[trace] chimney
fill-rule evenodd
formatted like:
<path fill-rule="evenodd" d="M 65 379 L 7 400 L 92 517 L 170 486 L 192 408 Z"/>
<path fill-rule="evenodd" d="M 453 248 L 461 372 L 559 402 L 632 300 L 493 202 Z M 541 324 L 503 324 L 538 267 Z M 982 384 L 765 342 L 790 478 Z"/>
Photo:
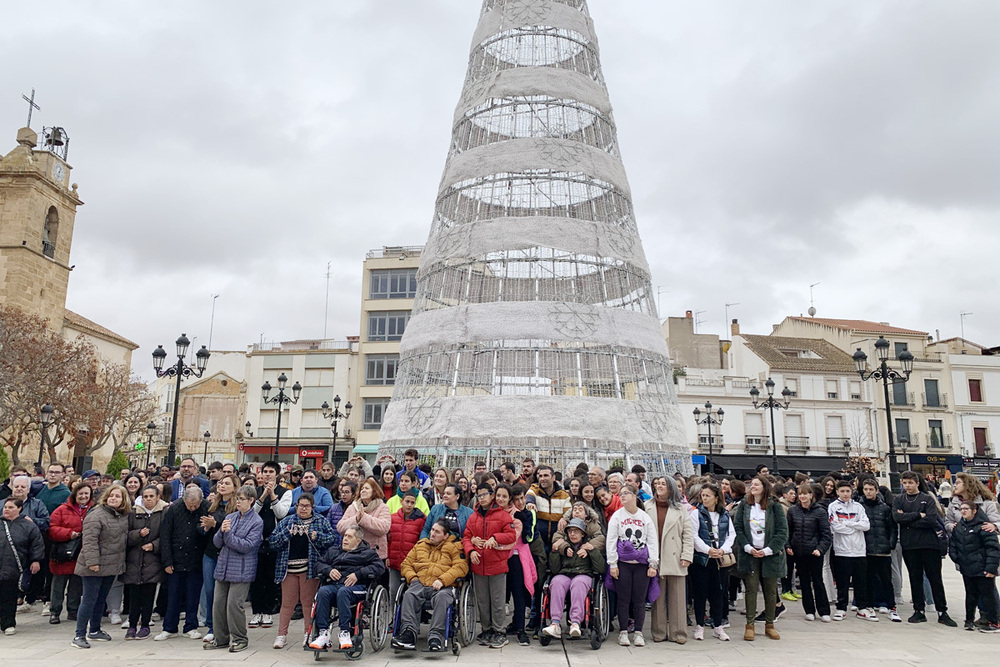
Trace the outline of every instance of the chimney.
<path fill-rule="evenodd" d="M 736 336 L 740 335 L 740 327 L 737 318 L 733 318 L 731 325 L 731 335 L 735 337 Z"/>
<path fill-rule="evenodd" d="M 689 319 L 692 319 L 693 317 L 693 311 L 691 310 L 686 310 L 685 313 L 685 317 Z"/>

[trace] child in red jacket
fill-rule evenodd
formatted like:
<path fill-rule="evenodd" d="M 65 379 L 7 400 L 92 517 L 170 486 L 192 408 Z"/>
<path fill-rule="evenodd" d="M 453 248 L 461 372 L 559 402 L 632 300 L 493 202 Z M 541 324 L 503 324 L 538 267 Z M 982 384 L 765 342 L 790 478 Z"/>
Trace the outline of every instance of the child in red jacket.
<path fill-rule="evenodd" d="M 467 521 L 463 541 L 463 548 L 469 559 L 483 633 L 480 643 L 491 648 L 501 648 L 507 644 L 505 617 L 506 580 L 509 550 L 497 550 L 498 546 L 514 544 L 517 536 L 511 514 L 496 504 L 493 488 L 487 483 L 477 489 L 477 507 Z"/>
<path fill-rule="evenodd" d="M 400 570 L 403 561 L 419 539 L 427 518 L 416 506 L 419 493 L 414 487 L 403 494 L 400 508 L 391 516 L 391 525 L 388 537 L 388 547 L 390 599 L 394 601 L 402 580 Z"/>

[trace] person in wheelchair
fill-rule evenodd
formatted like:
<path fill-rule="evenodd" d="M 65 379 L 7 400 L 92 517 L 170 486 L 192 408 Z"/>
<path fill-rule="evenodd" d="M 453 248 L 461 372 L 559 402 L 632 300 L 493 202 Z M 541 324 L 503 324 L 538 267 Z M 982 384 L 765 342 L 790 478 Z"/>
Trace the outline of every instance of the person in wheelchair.
<path fill-rule="evenodd" d="M 603 549 L 588 549 L 587 524 L 582 518 L 572 518 L 566 527 L 565 544 L 557 551 L 554 547 L 549 558 L 550 573 L 554 575 L 550 582 L 550 608 L 552 622 L 541 631 L 552 638 L 561 638 L 561 624 L 566 604 L 567 592 L 570 597 L 569 624 L 569 636 L 576 638 L 581 636 L 580 624 L 584 621 L 586 600 L 593 585 L 594 576 L 603 575 L 606 563 Z"/>
<path fill-rule="evenodd" d="M 447 610 L 455 603 L 456 597 L 454 586 L 457 580 L 468 575 L 469 565 L 465 557 L 461 541 L 449 532 L 448 520 L 440 519 L 431 526 L 429 537 L 419 540 L 401 564 L 401 575 L 408 584 L 401 602 L 400 627 L 392 640 L 392 647 L 407 650 L 415 649 L 418 634 L 422 608 L 426 600 L 430 600 L 432 609 L 430 628 L 428 632 L 428 650 L 433 651 L 445 651 L 446 623 L 448 619 Z"/>
<path fill-rule="evenodd" d="M 347 528 L 343 536 L 341 545 L 330 547 L 319 559 L 317 568 L 324 579 L 329 578 L 330 582 L 320 587 L 316 597 L 314 622 L 319 635 L 308 645 L 312 649 L 321 650 L 327 648 L 331 642 L 329 626 L 332 606 L 335 600 L 338 610 L 339 646 L 342 651 L 352 649 L 351 625 L 353 604 L 366 592 L 367 586 L 381 577 L 385 570 L 385 566 L 374 549 L 363 538 L 363 531 L 358 525 L 352 525 Z"/>

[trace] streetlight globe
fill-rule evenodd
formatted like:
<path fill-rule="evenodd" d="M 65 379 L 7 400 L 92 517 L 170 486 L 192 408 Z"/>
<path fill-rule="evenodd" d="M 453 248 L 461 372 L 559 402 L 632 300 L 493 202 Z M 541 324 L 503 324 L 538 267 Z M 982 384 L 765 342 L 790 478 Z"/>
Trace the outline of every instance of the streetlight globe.
<path fill-rule="evenodd" d="M 277 384 L 279 391 L 284 390 L 288 380 L 287 376 L 282 372 L 277 379 Z"/>
<path fill-rule="evenodd" d="M 351 417 L 350 416 L 353 405 L 348 401 L 345 405 L 345 418 Z"/>
<path fill-rule="evenodd" d="M 210 439 L 211 435 L 209 431 L 206 430 L 203 436 L 206 441 Z"/>
<path fill-rule="evenodd" d="M 196 366 L 199 372 L 203 372 L 207 367 L 210 354 L 206 346 L 202 346 L 196 354 Z"/>
<path fill-rule="evenodd" d="M 323 401 L 323 402 L 320 407 L 323 412 L 325 413 L 329 411 L 330 406 L 327 401 Z"/>
<path fill-rule="evenodd" d="M 186 334 L 182 333 L 180 337 L 175 341 L 177 357 L 184 358 L 190 344 L 190 340 L 187 338 Z"/>
<path fill-rule="evenodd" d="M 913 354 L 908 350 L 903 350 L 896 358 L 901 362 L 904 373 L 908 376 L 912 373 L 914 360 Z"/>
<path fill-rule="evenodd" d="M 759 391 L 756 386 L 752 386 L 754 387 L 751 387 L 750 392 L 749 392 L 751 396 L 753 401 L 756 402 L 760 392 Z"/>
<path fill-rule="evenodd" d="M 50 403 L 46 403 L 40 410 L 40 420 L 42 424 L 46 426 L 51 423 L 53 418 L 54 408 Z"/>
<path fill-rule="evenodd" d="M 862 376 L 867 367 L 867 356 L 860 347 L 858 347 L 852 357 L 854 361 L 856 371 Z"/>
<path fill-rule="evenodd" d="M 269 382 L 265 381 L 261 388 L 264 401 L 268 400 L 270 392 L 271 392 L 272 388 Z"/>
<path fill-rule="evenodd" d="M 723 421 L 725 413 L 724 409 L 720 408 L 717 410 L 718 424 L 720 424 L 721 425 Z"/>
<path fill-rule="evenodd" d="M 773 396 L 775 384 L 772 378 L 768 378 L 765 384 L 766 389 L 769 396 Z"/>
<path fill-rule="evenodd" d="M 340 402 L 341 404 L 341 399 L 339 395 L 335 395 L 334 400 L 333 398 L 335 408 L 339 408 Z"/>
<path fill-rule="evenodd" d="M 302 390 L 302 385 L 297 381 L 292 385 L 293 400 L 297 402 L 299 400 Z"/>
<path fill-rule="evenodd" d="M 884 336 L 879 336 L 878 340 L 874 344 L 877 356 L 880 362 L 883 362 L 887 360 L 889 356 L 889 351 L 890 345 L 889 341 L 884 338 Z"/>
<path fill-rule="evenodd" d="M 163 368 L 167 354 L 162 345 L 160 345 L 152 352 L 154 370 L 158 372 Z"/>

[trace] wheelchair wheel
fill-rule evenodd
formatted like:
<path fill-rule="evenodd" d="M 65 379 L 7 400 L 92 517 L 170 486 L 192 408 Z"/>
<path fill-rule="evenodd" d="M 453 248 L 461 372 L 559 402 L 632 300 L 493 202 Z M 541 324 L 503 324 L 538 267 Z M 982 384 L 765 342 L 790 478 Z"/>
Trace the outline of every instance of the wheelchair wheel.
<path fill-rule="evenodd" d="M 459 657 L 462 649 L 462 645 L 460 641 L 459 642 L 456 636 L 451 639 L 451 646 L 452 652 L 455 657 Z"/>
<path fill-rule="evenodd" d="M 345 651 L 345 655 L 349 661 L 355 661 L 361 658 L 364 653 L 364 641 L 362 639 L 354 644 L 351 649 Z"/>
<path fill-rule="evenodd" d="M 390 618 L 392 606 L 389 600 L 389 591 L 379 584 L 373 591 L 370 603 L 369 616 L 370 620 L 369 637 L 371 647 L 374 652 L 380 652 L 385 646 L 389 632 Z"/>
<path fill-rule="evenodd" d="M 593 620 L 592 624 L 600 642 L 603 642 L 608 636 L 610 628 L 611 619 L 610 598 L 607 590 L 604 585 L 601 579 L 595 585 L 594 595 L 595 607 L 592 611 Z"/>
<path fill-rule="evenodd" d="M 538 639 L 540 646 L 548 646 L 551 641 L 551 637 L 544 633 L 539 633 Z"/>
<path fill-rule="evenodd" d="M 590 645 L 593 650 L 597 650 L 602 646 L 602 640 L 597 631 L 592 631 L 590 637 Z"/>
<path fill-rule="evenodd" d="M 458 605 L 460 634 L 456 639 L 464 646 L 469 646 L 475 641 L 476 635 L 475 631 L 477 610 L 476 607 L 476 601 L 471 581 L 466 581 L 462 587 Z"/>

